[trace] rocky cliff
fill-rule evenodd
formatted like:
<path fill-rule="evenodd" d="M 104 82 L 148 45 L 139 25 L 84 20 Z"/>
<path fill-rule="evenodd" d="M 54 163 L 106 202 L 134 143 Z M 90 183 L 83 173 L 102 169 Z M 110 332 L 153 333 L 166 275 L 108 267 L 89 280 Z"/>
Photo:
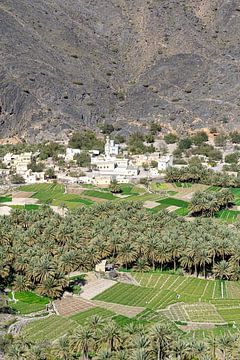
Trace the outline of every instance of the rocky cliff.
<path fill-rule="evenodd" d="M 239 0 L 66 0 L 0 0 L 0 136 L 20 136 L 40 139 L 84 126 L 96 127 L 99 122 L 108 121 L 119 124 L 127 131 L 131 126 L 147 122 L 153 119 L 158 120 L 172 128 L 199 127 L 221 124 L 230 127 L 237 125 L 240 113 L 240 6 Z"/>

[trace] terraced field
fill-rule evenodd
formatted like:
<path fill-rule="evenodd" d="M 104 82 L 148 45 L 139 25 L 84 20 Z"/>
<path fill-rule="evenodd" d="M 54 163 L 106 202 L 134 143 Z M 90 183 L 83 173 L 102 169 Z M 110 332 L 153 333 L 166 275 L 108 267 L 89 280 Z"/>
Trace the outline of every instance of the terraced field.
<path fill-rule="evenodd" d="M 41 184 L 25 185 L 18 188 L 22 191 L 26 191 L 35 193 L 31 196 L 34 198 L 37 198 L 40 202 L 45 203 L 49 203 L 56 199 L 63 194 L 64 194 L 64 186 L 59 184 L 51 183 L 45 183 Z"/>
<path fill-rule="evenodd" d="M 46 305 L 48 304 L 50 300 L 46 297 L 40 296 L 35 294 L 35 293 L 28 291 L 24 291 L 26 292 L 16 292 L 14 295 L 16 302 L 12 301 L 9 301 L 9 306 L 14 310 L 21 313 L 22 314 L 28 314 L 46 309 Z M 9 293 L 9 299 L 12 299 L 12 293 Z"/>
<path fill-rule="evenodd" d="M 184 321 L 218 323 L 230 323 L 234 321 L 240 324 L 240 287 L 238 282 L 219 281 L 199 279 L 191 277 L 151 273 L 133 273 L 134 278 L 138 281 L 139 286 L 125 284 L 119 283 L 96 297 L 95 299 L 108 302 L 134 306 L 140 306 L 144 307 L 150 311 L 154 318 L 160 313 L 173 321 Z M 235 310 L 233 315 L 231 309 Z"/>
<path fill-rule="evenodd" d="M 149 324 L 156 322 L 167 322 L 176 328 L 177 327 L 184 331 L 189 332 L 195 336 L 201 338 L 213 334 L 221 334 L 238 332 L 240 328 L 240 286 L 238 282 L 206 280 L 163 273 L 132 273 L 132 276 L 138 281 L 139 286 L 122 283 L 118 283 L 95 297 L 93 301 L 95 307 L 86 310 L 67 317 L 55 316 L 29 323 L 23 330 L 23 335 L 32 340 L 54 340 L 62 336 L 71 330 L 87 322 L 90 317 L 94 315 L 98 315 L 105 319 L 111 318 L 123 327 L 131 322 Z M 128 310 L 123 305 L 135 307 L 139 310 L 129 316 L 122 311 Z"/>

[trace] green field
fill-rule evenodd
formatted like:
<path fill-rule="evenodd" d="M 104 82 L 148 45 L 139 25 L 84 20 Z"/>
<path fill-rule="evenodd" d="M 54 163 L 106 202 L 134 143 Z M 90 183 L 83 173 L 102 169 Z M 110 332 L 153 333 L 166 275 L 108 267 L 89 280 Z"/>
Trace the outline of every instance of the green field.
<path fill-rule="evenodd" d="M 10 196 L 1 196 L 0 199 L 0 203 L 11 202 L 12 202 L 12 197 Z"/>
<path fill-rule="evenodd" d="M 33 312 L 37 312 L 45 309 L 47 304 L 49 303 L 49 299 L 47 297 L 43 297 L 29 291 L 25 291 L 27 292 L 16 292 L 15 294 L 15 298 L 17 301 L 15 304 L 13 301 L 9 301 L 9 306 L 16 311 L 21 313 L 22 314 L 29 314 Z M 11 299 L 12 298 L 11 293 L 9 293 L 9 298 Z"/>
<path fill-rule="evenodd" d="M 45 183 L 41 184 L 25 185 L 18 188 L 22 191 L 26 191 L 35 193 L 31 196 L 34 198 L 37 198 L 40 202 L 45 203 L 50 203 L 55 199 L 59 198 L 63 193 L 64 195 L 64 186 L 59 184 L 51 183 Z"/>
<path fill-rule="evenodd" d="M 188 188 L 192 187 L 192 184 L 190 183 L 186 183 L 176 182 L 172 184 L 178 188 Z"/>
<path fill-rule="evenodd" d="M 149 310 L 151 315 L 156 321 L 156 311 L 166 317 L 171 321 L 182 321 L 205 322 L 219 324 L 232 323 L 234 319 L 240 326 L 240 286 L 238 282 L 219 281 L 199 279 L 198 278 L 173 275 L 161 273 L 133 273 L 133 275 L 138 282 L 140 286 L 118 283 L 95 298 L 98 300 L 126 305 L 143 307 Z"/>
<path fill-rule="evenodd" d="M 115 313 L 106 309 L 105 309 L 98 307 L 94 307 L 96 308 L 92 308 L 83 312 L 81 312 L 75 315 L 70 316 L 69 319 L 76 321 L 78 324 L 82 324 L 86 322 L 91 316 L 97 315 L 104 319 L 106 318 L 110 318 L 116 315 L 115 314 Z"/>
<path fill-rule="evenodd" d="M 90 197 L 102 199 L 109 200 L 114 200 L 118 197 L 115 196 L 111 193 L 100 191 L 94 190 L 85 190 L 82 194 Z"/>
<path fill-rule="evenodd" d="M 177 206 L 183 208 L 187 208 L 189 204 L 189 203 L 183 200 L 178 199 L 169 197 L 170 198 L 165 198 L 158 201 L 159 203 L 164 204 L 170 206 Z"/>
<path fill-rule="evenodd" d="M 225 209 L 221 210 L 215 214 L 215 217 L 218 218 L 222 220 L 226 220 L 227 222 L 231 223 L 235 222 L 238 217 L 239 217 L 240 213 L 240 211 L 232 210 L 223 210 Z"/>
<path fill-rule="evenodd" d="M 175 209 L 175 213 L 179 216 L 183 216 L 183 217 L 188 215 L 189 211 L 188 208 L 180 208 L 176 210 Z"/>
<path fill-rule="evenodd" d="M 68 332 L 85 323 L 95 314 L 106 320 L 111 318 L 121 326 L 125 326 L 132 322 L 136 323 L 149 324 L 156 322 L 167 322 L 175 328 L 181 327 L 181 325 L 189 323 L 202 324 L 211 324 L 213 328 L 205 330 L 202 329 L 190 331 L 190 334 L 201 339 L 209 334 L 216 334 L 233 333 L 240 330 L 240 286 L 238 282 L 229 281 L 209 280 L 180 276 L 157 272 L 147 273 L 134 273 L 133 271 L 132 275 L 138 282 L 139 286 L 122 283 L 118 283 L 97 296 L 95 299 L 111 303 L 124 305 L 141 307 L 145 309 L 135 317 L 130 319 L 125 316 L 115 314 L 112 310 L 108 310 L 98 306 L 79 313 L 66 318 L 54 315 L 45 319 L 32 322 L 27 325 L 23 331 L 23 335 L 32 340 L 54 340 L 62 336 Z"/>
<path fill-rule="evenodd" d="M 216 186 L 211 186 L 206 190 L 209 191 L 218 192 L 219 191 L 223 188 L 222 187 Z"/>
<path fill-rule="evenodd" d="M 45 341 L 43 340 L 53 341 L 63 336 L 70 331 L 76 329 L 79 325 L 73 320 L 56 315 L 54 315 L 44 319 L 38 320 L 31 322 L 26 326 L 24 328 L 22 332 L 23 336 L 32 341 Z"/>

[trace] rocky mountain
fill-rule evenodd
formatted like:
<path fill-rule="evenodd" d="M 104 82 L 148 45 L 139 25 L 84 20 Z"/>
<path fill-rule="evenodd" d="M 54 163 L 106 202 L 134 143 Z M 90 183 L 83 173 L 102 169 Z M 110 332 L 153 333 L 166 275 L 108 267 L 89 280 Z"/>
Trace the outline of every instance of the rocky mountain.
<path fill-rule="evenodd" d="M 232 127 L 237 126 L 240 114 L 240 0 L 60 0 L 0 0 L 0 137 L 18 135 L 34 139 L 46 138 L 86 126 L 95 128 L 99 122 L 109 121 L 123 127 L 125 131 L 154 119 L 173 128 L 200 127 L 213 125 Z"/>

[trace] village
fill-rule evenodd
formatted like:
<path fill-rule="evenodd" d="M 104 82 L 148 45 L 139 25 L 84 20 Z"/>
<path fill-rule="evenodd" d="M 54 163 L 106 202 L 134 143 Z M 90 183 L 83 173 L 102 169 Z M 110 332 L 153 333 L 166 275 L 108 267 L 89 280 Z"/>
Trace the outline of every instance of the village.
<path fill-rule="evenodd" d="M 82 149 L 69 146 L 68 142 L 61 143 L 63 151 L 53 158 L 50 156 L 43 160 L 39 158 L 40 151 L 31 151 L 19 153 L 7 153 L 2 157 L 0 165 L 0 174 L 1 186 L 5 185 L 26 183 L 27 184 L 50 182 L 54 180 L 63 184 L 90 184 L 101 187 L 108 186 L 114 181 L 120 184 L 137 183 L 159 179 L 163 179 L 165 173 L 170 167 L 181 168 L 187 167 L 190 163 L 197 163 L 202 165 L 217 172 L 224 171 L 232 175 L 237 176 L 238 170 L 236 165 L 238 164 L 238 147 L 230 140 L 215 144 L 213 138 L 206 138 L 198 144 L 190 143 L 185 139 L 180 139 L 173 141 L 167 141 L 168 133 L 165 139 L 154 139 L 154 151 L 143 153 L 132 153 L 129 151 L 126 143 L 119 144 L 108 136 L 105 137 L 105 142 L 103 151 L 94 148 L 89 150 Z M 77 162 L 78 157 L 83 157 L 85 161 Z"/>

